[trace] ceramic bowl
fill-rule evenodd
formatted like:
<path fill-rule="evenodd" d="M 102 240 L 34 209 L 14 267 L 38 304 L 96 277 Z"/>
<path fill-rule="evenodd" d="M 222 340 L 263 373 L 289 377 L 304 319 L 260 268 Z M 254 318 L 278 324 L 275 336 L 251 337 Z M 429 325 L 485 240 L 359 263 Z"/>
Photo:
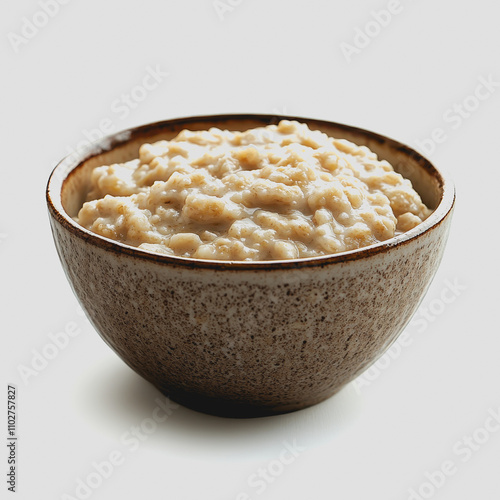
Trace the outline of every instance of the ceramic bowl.
<path fill-rule="evenodd" d="M 313 405 L 331 396 L 367 368 L 389 348 L 415 312 L 439 265 L 446 243 L 455 197 L 454 187 L 429 161 L 410 148 L 393 140 L 365 130 L 331 122 L 302 118 L 265 115 L 217 115 L 168 120 L 131 129 L 103 139 L 84 151 L 63 159 L 53 171 L 47 186 L 47 200 L 52 230 L 58 254 L 72 288 L 92 324 L 109 346 L 133 369 L 171 399 L 188 407 L 212 414 L 236 417 L 252 417 L 293 411 Z M 134 159 L 142 143 L 171 138 L 184 128 L 199 130 L 215 126 L 223 129 L 240 130 L 276 123 L 281 118 L 296 119 L 335 137 L 344 138 L 369 147 L 411 181 L 425 203 L 434 210 L 427 220 L 410 231 L 379 244 L 334 255 L 289 261 L 229 262 L 200 260 L 150 253 L 97 235 L 81 227 L 72 219 L 82 205 L 93 166 Z"/>

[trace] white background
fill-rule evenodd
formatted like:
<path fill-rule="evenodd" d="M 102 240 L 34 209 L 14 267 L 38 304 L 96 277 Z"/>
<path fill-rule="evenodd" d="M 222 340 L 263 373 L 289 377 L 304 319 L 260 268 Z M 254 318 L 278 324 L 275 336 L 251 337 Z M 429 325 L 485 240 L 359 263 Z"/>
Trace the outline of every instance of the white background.
<path fill-rule="evenodd" d="M 0 169 L 0 228 L 2 367 L 4 400 L 7 382 L 18 386 L 18 499 L 83 498 L 85 491 L 76 492 L 78 478 L 98 482 L 92 463 L 105 461 L 116 450 L 123 460 L 88 498 L 217 499 L 364 499 L 377 500 L 417 498 L 494 500 L 500 497 L 500 432 L 488 415 L 500 412 L 498 212 L 500 122 L 499 1 L 403 0 L 387 26 L 376 28 L 372 12 L 388 8 L 388 1 L 252 0 L 222 0 L 219 13 L 211 0 L 182 1 L 144 0 L 140 2 L 71 0 L 48 20 L 36 0 L 3 1 L 0 16 L 2 64 L 2 165 Z M 123 364 L 80 314 L 53 247 L 44 200 L 45 183 L 55 163 L 103 123 L 112 131 L 169 117 L 228 112 L 286 113 L 348 123 L 385 134 L 413 146 L 434 133 L 441 141 L 433 150 L 427 141 L 425 151 L 438 167 L 449 171 L 457 184 L 458 199 L 452 231 L 440 269 L 398 352 L 327 402 L 301 412 L 258 420 L 226 420 L 178 408 L 133 450 L 121 436 L 150 419 L 160 394 Z M 19 373 L 51 343 L 49 335 L 73 328 L 78 332 L 59 353 L 24 380 Z M 124 108 L 119 100 L 142 82 L 149 66 L 169 75 L 145 95 L 135 89 L 142 101 Z M 292 463 L 279 465 L 285 441 L 302 449 Z M 446 460 L 454 463 L 451 476 L 433 475 L 440 487 L 432 486 L 425 474 L 438 470 Z M 371 33 L 365 46 L 346 58 L 340 44 L 361 44 L 364 29 Z M 480 88 L 481 102 L 473 97 L 481 78 L 494 82 L 489 91 Z M 2 442 L 2 478 L 7 469 L 7 449 Z M 1 410 L 1 436 L 6 434 L 5 410 Z M 271 479 L 255 483 L 256 474 L 265 474 Z M 26 23 L 33 20 L 45 26 L 30 29 Z M 10 495 L 2 479 L 1 495 Z M 466 106 L 463 118 L 455 105 Z"/>

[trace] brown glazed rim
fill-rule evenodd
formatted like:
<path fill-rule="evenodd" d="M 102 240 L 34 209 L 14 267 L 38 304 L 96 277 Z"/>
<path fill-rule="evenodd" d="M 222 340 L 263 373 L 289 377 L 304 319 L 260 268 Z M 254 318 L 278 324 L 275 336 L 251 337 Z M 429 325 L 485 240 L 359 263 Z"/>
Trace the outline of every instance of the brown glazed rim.
<path fill-rule="evenodd" d="M 123 254 L 165 265 L 201 269 L 250 271 L 263 270 L 279 270 L 323 266 L 367 258 L 389 250 L 393 247 L 406 244 L 442 223 L 452 209 L 455 201 L 455 189 L 452 181 L 437 170 L 431 162 L 410 147 L 392 139 L 364 129 L 329 121 L 293 116 L 261 114 L 225 114 L 221 115 L 205 115 L 180 118 L 151 123 L 116 133 L 94 142 L 81 153 L 73 153 L 62 159 L 52 172 L 47 183 L 46 198 L 50 214 L 67 230 L 88 243 L 117 254 Z M 181 126 L 195 122 L 206 121 L 208 126 L 217 126 L 217 122 L 223 122 L 227 120 L 253 120 L 262 122 L 262 125 L 277 123 L 282 119 L 295 120 L 306 123 L 311 127 L 333 126 L 362 135 L 380 144 L 386 143 L 392 148 L 415 160 L 437 180 L 441 193 L 441 198 L 436 208 L 426 220 L 409 231 L 382 242 L 359 249 L 329 255 L 289 260 L 257 261 L 232 261 L 206 260 L 157 254 L 136 248 L 98 235 L 77 224 L 64 210 L 61 200 L 61 193 L 64 182 L 74 171 L 86 161 L 98 154 L 112 150 L 116 146 L 137 138 L 168 129 L 174 130 Z"/>

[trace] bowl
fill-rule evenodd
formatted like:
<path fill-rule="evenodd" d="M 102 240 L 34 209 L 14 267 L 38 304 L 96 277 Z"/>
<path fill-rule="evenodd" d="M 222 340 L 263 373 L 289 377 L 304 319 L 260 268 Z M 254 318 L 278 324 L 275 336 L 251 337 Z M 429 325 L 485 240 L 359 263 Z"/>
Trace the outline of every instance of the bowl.
<path fill-rule="evenodd" d="M 417 309 L 441 261 L 449 230 L 455 198 L 454 186 L 430 162 L 408 146 L 369 131 L 337 123 L 299 117 L 239 114 L 190 117 L 163 121 L 127 130 L 93 143 L 91 147 L 63 159 L 52 172 L 47 187 L 47 200 L 53 237 L 64 270 L 75 294 L 93 326 L 109 346 L 134 370 L 173 400 L 193 409 L 216 415 L 234 417 L 253 417 L 295 411 L 318 403 L 333 395 L 372 364 L 391 346 Z M 92 167 L 134 159 L 141 143 L 173 138 L 183 128 L 198 130 L 215 126 L 223 129 L 240 130 L 277 123 L 282 118 L 295 119 L 330 135 L 366 145 L 411 181 L 432 213 L 424 222 L 411 230 L 384 242 L 360 249 L 327 256 L 281 261 L 239 262 L 201 260 L 155 254 L 102 237 L 83 228 L 73 220 L 84 200 Z"/>

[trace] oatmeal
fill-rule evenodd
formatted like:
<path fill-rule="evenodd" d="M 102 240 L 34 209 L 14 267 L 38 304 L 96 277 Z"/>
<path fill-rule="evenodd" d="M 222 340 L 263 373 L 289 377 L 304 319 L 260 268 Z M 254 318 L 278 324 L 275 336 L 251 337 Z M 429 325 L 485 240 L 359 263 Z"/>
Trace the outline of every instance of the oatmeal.
<path fill-rule="evenodd" d="M 300 258 L 325 255 L 356 249 L 384 241 L 421 223 L 430 213 L 409 181 L 396 172 L 390 164 L 365 147 L 345 140 L 332 138 L 299 122 L 283 120 L 279 124 L 238 132 L 213 128 L 203 131 L 184 130 L 171 140 L 141 145 L 138 159 L 124 163 L 95 167 L 91 175 L 91 189 L 76 219 L 79 224 L 102 236 L 152 252 L 202 259 L 253 261 Z"/>

